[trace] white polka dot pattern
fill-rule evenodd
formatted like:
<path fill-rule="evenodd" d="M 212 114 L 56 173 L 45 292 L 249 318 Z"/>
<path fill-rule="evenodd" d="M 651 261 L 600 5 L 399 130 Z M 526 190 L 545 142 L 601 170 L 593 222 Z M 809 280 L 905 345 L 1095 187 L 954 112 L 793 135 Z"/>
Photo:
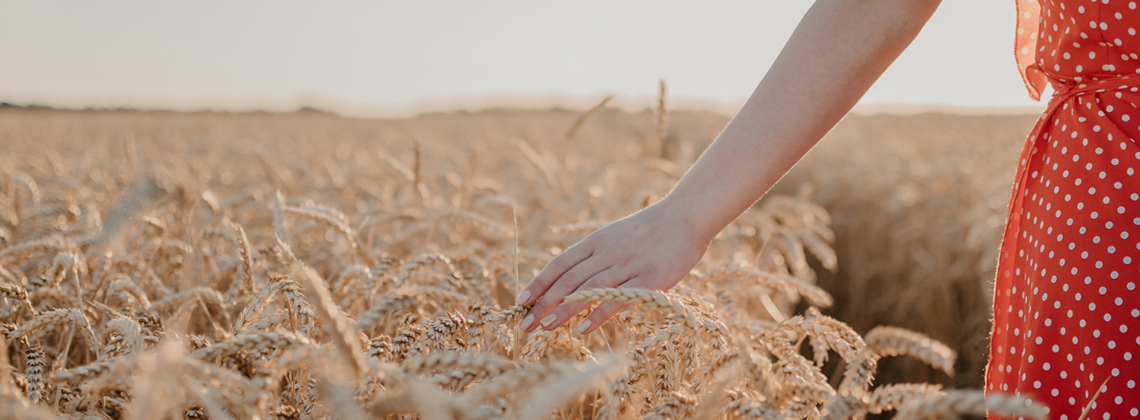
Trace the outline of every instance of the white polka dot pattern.
<path fill-rule="evenodd" d="M 986 375 L 987 389 L 1023 396 L 1048 405 L 1051 419 L 1076 420 L 1097 390 L 1101 390 L 1087 419 L 1132 419 L 1140 415 L 1140 332 L 1140 231 L 1140 127 L 1140 75 L 1140 49 L 1138 0 L 1019 0 L 1018 63 L 1032 55 L 1029 67 L 1022 67 L 1032 93 L 1034 78 L 1043 76 L 1057 91 L 1049 108 L 1032 131 L 1022 151 L 1008 212 L 995 289 L 991 357 Z"/>
<path fill-rule="evenodd" d="M 1140 74 L 1140 39 L 1138 35 L 1140 10 L 1134 7 L 1138 1 L 1126 0 L 1018 0 L 1018 26 L 1016 38 L 1015 56 L 1031 97 L 1037 99 L 1047 83 L 1080 83 L 1128 74 Z M 1129 122 L 1130 116 L 1123 122 Z"/>

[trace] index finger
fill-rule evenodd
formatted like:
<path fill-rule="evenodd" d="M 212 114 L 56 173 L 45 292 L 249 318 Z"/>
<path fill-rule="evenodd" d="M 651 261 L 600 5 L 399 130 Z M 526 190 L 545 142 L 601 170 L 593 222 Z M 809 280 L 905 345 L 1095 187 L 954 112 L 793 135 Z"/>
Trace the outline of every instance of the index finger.
<path fill-rule="evenodd" d="M 516 298 L 516 304 L 525 305 L 533 304 L 541 296 L 546 293 L 556 280 L 569 270 L 592 255 L 592 250 L 580 243 L 571 247 L 561 254 L 552 259 L 540 272 L 519 294 Z"/>

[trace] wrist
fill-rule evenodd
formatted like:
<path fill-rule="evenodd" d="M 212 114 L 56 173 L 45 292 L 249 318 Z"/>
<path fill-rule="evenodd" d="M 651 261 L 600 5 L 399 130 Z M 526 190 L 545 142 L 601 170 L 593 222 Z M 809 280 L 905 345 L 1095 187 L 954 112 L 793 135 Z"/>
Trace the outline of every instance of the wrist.
<path fill-rule="evenodd" d="M 716 226 L 711 217 L 690 201 L 678 198 L 670 194 L 651 207 L 657 207 L 678 225 L 682 228 L 686 235 L 703 248 L 707 248 L 715 236 L 719 233 L 723 226 Z"/>

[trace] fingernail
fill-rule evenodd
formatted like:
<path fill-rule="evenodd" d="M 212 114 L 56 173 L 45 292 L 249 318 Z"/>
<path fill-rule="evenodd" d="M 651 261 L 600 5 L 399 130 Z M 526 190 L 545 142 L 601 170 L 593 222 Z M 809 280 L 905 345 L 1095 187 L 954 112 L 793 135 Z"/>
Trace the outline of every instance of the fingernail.
<path fill-rule="evenodd" d="M 541 320 L 540 323 L 545 327 L 549 327 L 557 320 L 557 316 L 553 314 L 551 314 Z"/>
<path fill-rule="evenodd" d="M 587 319 L 578 325 L 577 330 L 580 334 L 584 334 L 592 325 L 592 321 Z"/>
<path fill-rule="evenodd" d="M 525 304 L 531 296 L 531 294 L 529 290 L 525 290 L 517 296 L 515 302 L 520 305 Z"/>
<path fill-rule="evenodd" d="M 529 329 L 529 328 L 534 321 L 534 315 L 527 315 L 520 323 L 519 325 L 520 329 L 525 330 Z"/>

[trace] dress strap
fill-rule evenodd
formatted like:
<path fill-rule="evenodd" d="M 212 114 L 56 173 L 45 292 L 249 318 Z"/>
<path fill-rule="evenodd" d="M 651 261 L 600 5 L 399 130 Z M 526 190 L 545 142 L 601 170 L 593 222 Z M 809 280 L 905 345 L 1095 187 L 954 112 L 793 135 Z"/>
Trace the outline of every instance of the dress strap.
<path fill-rule="evenodd" d="M 1041 94 L 1047 82 L 1047 77 L 1036 60 L 1037 44 L 1040 31 L 1039 27 L 1041 20 L 1040 15 L 1041 7 L 1040 0 L 1017 0 L 1017 28 L 1015 42 L 1015 55 L 1018 68 L 1030 97 L 1035 100 L 1040 100 Z"/>

